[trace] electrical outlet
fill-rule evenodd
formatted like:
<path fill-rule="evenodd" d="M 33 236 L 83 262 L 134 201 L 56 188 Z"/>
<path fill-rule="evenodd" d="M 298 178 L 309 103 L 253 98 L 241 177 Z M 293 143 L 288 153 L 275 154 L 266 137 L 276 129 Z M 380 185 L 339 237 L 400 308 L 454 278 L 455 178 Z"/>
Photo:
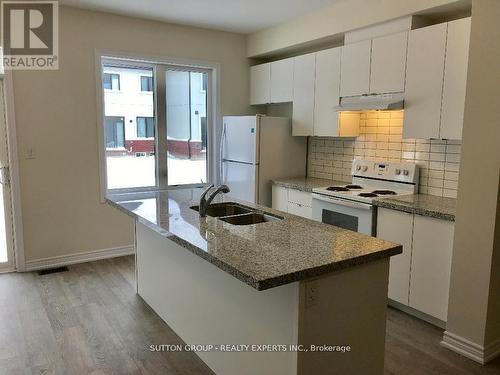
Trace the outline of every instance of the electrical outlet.
<path fill-rule="evenodd" d="M 306 282 L 306 307 L 311 307 L 317 305 L 318 301 L 318 283 L 314 281 L 308 281 L 310 282 Z"/>

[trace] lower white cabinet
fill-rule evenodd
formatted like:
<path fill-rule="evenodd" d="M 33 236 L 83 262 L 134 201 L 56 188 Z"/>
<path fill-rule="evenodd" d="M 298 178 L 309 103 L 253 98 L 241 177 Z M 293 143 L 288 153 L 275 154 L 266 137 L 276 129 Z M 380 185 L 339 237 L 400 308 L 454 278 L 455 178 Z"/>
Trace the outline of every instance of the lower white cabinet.
<path fill-rule="evenodd" d="M 390 257 L 390 269 L 388 291 L 388 297 L 393 300 L 405 305 L 409 305 L 410 274 L 413 230 L 413 214 L 382 208 L 378 208 L 377 233 L 377 237 L 403 245 L 403 253 Z"/>
<path fill-rule="evenodd" d="M 281 211 L 306 218 L 312 219 L 312 194 L 294 189 L 290 189 L 274 185 L 272 187 L 272 208 Z"/>
<path fill-rule="evenodd" d="M 291 202 L 288 202 L 288 213 L 306 218 L 311 219 L 312 219 L 312 207 L 307 206 Z"/>
<path fill-rule="evenodd" d="M 448 302 L 453 244 L 454 223 L 449 221 L 401 212 L 379 207 L 377 221 L 377 237 L 403 245 L 403 253 L 392 257 L 390 261 L 390 267 L 388 297 L 392 300 L 445 322 L 447 318 Z"/>
<path fill-rule="evenodd" d="M 288 190 L 287 188 L 279 187 L 281 186 L 272 185 L 272 208 L 280 211 L 287 212 L 288 212 Z"/>
<path fill-rule="evenodd" d="M 414 219 L 413 240 L 411 268 L 411 280 L 410 285 L 409 306 L 444 321 L 448 320 L 447 319 L 449 290 L 453 242 L 454 228 L 453 222 L 426 217 L 416 215 Z"/>

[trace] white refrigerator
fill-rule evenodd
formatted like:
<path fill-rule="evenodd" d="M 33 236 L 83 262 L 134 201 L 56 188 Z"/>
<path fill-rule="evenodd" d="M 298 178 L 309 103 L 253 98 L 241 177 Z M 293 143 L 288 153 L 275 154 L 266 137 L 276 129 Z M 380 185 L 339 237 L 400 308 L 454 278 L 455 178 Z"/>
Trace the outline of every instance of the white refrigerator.
<path fill-rule="evenodd" d="M 224 116 L 223 121 L 223 126 L 220 144 L 220 166 L 219 175 L 221 183 L 228 185 L 230 189 L 228 196 L 241 200 L 267 206 L 271 206 L 272 179 L 305 176 L 306 170 L 307 137 L 292 137 L 291 119 L 282 117 L 271 117 L 260 115 L 255 116 Z"/>

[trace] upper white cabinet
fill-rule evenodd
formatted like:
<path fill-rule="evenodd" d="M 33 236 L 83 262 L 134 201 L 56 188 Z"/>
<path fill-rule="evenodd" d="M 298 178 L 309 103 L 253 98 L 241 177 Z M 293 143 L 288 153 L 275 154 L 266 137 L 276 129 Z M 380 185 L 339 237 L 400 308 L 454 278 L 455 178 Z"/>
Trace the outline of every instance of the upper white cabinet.
<path fill-rule="evenodd" d="M 375 94 L 399 92 L 403 92 L 405 87 L 405 80 L 408 32 L 398 33 L 346 45 L 342 47 L 341 74 L 340 96 L 353 96 L 369 94 Z"/>
<path fill-rule="evenodd" d="M 461 139 L 463 123 L 468 61 L 470 33 L 470 27 L 471 23 L 470 18 L 466 18 L 450 22 L 448 26 L 445 67 L 444 72 L 444 78 L 440 137 L 447 139 Z"/>
<path fill-rule="evenodd" d="M 371 62 L 370 85 L 370 93 L 374 94 L 398 92 L 403 92 L 405 88 L 405 83 L 406 63 L 407 51 L 408 31 L 377 38 L 372 40 Z"/>
<path fill-rule="evenodd" d="M 271 63 L 267 63 L 250 67 L 250 105 L 263 104 L 270 103 L 271 83 Z"/>
<path fill-rule="evenodd" d="M 315 93 L 313 134 L 317 136 L 338 136 L 338 117 L 339 113 L 333 107 L 339 104 L 340 78 L 341 48 L 334 48 L 318 52 L 316 56 Z"/>
<path fill-rule="evenodd" d="M 371 40 L 367 40 L 346 45 L 342 47 L 341 79 L 340 90 L 340 96 L 355 96 L 369 93 L 370 77 L 371 44 Z"/>
<path fill-rule="evenodd" d="M 351 113 L 344 113 L 340 114 L 333 109 L 339 102 L 341 59 L 342 47 L 324 50 L 313 54 L 296 57 L 294 66 L 293 115 L 292 121 L 293 129 L 293 135 L 302 136 L 321 136 L 354 137 L 359 135 L 359 114 Z"/>
<path fill-rule="evenodd" d="M 443 321 L 447 320 L 448 303 L 453 244 L 454 226 L 453 222 L 415 215 L 413 231 L 413 243 L 411 261 L 411 276 L 409 302 L 409 306 L 437 318 Z"/>
<path fill-rule="evenodd" d="M 467 18 L 410 31 L 409 36 L 405 94 L 405 115 L 403 133 L 404 138 L 424 138 L 461 139 L 465 98 L 470 29 L 470 18 Z"/>
<path fill-rule="evenodd" d="M 270 90 L 270 103 L 277 103 L 288 102 L 292 101 L 293 91 L 293 58 L 288 58 L 290 59 L 285 59 L 274 62 L 271 63 L 271 70 L 270 77 L 271 81 Z"/>
<path fill-rule="evenodd" d="M 293 59 L 292 58 L 264 64 L 257 65 L 250 67 L 250 104 L 253 105 L 275 103 L 288 102 L 292 101 L 293 79 Z"/>
<path fill-rule="evenodd" d="M 294 58 L 293 100 L 292 129 L 293 136 L 306 136 L 313 135 L 315 80 L 315 73 L 316 53 L 298 56 Z"/>
<path fill-rule="evenodd" d="M 405 96 L 405 113 L 403 133 L 404 138 L 439 138 L 444 65 L 445 57 L 447 23 L 432 26 L 410 31 L 409 36 Z"/>

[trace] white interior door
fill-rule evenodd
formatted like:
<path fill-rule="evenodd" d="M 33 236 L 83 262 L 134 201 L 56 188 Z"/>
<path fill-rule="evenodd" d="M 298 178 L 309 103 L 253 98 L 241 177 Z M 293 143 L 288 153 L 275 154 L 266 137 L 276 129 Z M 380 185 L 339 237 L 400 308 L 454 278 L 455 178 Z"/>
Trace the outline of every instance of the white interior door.
<path fill-rule="evenodd" d="M 13 236 L 12 214 L 9 167 L 8 150 L 6 126 L 5 107 L 3 79 L 0 79 L 0 272 L 9 271 L 14 269 Z"/>

